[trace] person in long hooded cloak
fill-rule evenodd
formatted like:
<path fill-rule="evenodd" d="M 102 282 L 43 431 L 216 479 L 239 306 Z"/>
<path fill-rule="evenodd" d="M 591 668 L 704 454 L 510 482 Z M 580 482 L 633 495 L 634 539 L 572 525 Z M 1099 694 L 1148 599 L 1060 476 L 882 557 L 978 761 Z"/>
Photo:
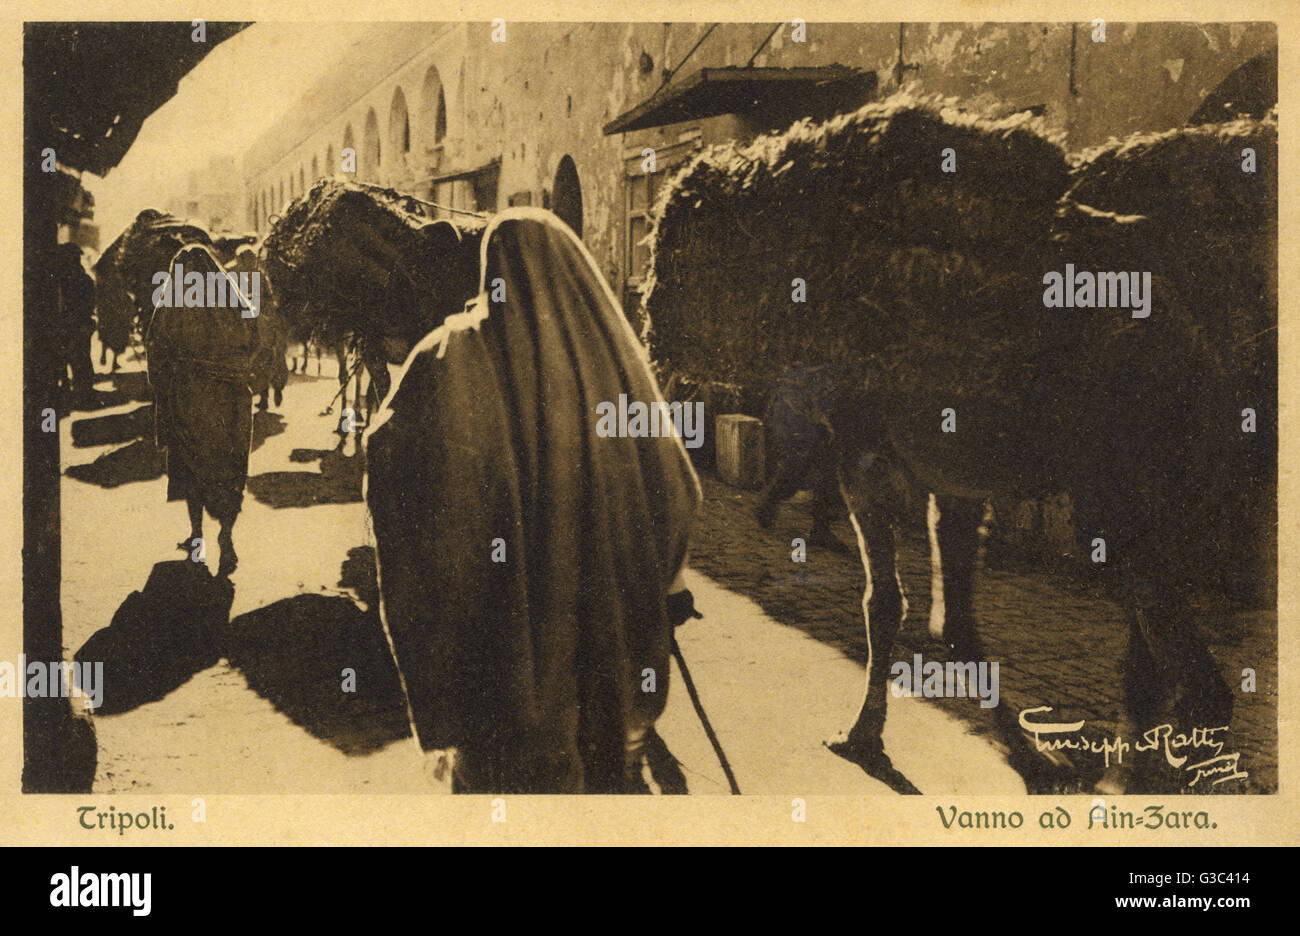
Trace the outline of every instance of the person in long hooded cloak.
<path fill-rule="evenodd" d="M 220 575 L 229 575 L 238 564 L 232 537 L 233 525 L 242 505 L 252 434 L 252 357 L 258 346 L 257 316 L 249 316 L 249 299 L 238 292 L 236 281 L 226 273 L 209 247 L 194 244 L 181 249 L 171 261 L 168 279 L 153 293 L 155 307 L 147 331 L 148 376 L 154 392 L 157 446 L 165 449 L 168 480 L 167 500 L 186 500 L 191 524 L 190 538 L 177 545 L 185 552 L 194 549 L 193 539 L 201 539 L 204 508 L 219 523 Z M 201 275 L 204 287 L 224 276 L 225 301 L 214 301 L 213 293 L 190 288 L 198 283 Z M 185 305 L 172 304 L 171 299 L 183 293 Z M 179 279 L 184 288 L 172 284 Z"/>
<path fill-rule="evenodd" d="M 479 296 L 415 346 L 367 435 L 366 497 L 376 538 L 382 616 L 404 685 L 416 739 L 425 753 L 452 750 L 453 789 L 468 792 L 621 792 L 638 787 L 643 747 L 665 705 L 672 625 L 667 598 L 686 559 L 689 532 L 701 498 L 698 480 L 677 435 L 646 438 L 598 437 L 596 406 L 620 396 L 654 405 L 663 400 L 643 350 L 594 262 L 574 233 L 548 211 L 514 208 L 497 216 L 483 235 Z"/>
<path fill-rule="evenodd" d="M 289 372 L 286 360 L 288 345 L 287 331 L 281 318 L 275 292 L 255 250 L 249 246 L 240 246 L 226 269 L 235 275 L 256 273 L 260 278 L 260 301 L 257 321 L 259 344 L 253 356 L 253 393 L 258 397 L 257 408 L 261 411 L 268 410 L 273 392 L 276 407 L 281 406 Z"/>

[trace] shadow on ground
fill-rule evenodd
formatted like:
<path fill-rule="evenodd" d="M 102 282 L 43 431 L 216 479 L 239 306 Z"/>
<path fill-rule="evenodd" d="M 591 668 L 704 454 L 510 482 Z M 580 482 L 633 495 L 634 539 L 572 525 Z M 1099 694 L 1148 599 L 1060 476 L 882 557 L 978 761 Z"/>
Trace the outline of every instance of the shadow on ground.
<path fill-rule="evenodd" d="M 150 403 L 128 412 L 81 418 L 72 423 L 72 443 L 75 448 L 120 444 L 120 447 L 100 455 L 91 462 L 67 467 L 66 473 L 69 477 L 105 488 L 114 488 L 125 484 L 154 480 L 163 476 L 166 466 L 165 453 L 154 443 L 154 406 Z M 250 451 L 257 451 L 269 437 L 286 432 L 285 420 L 279 413 L 254 412 Z"/>
<path fill-rule="evenodd" d="M 122 405 L 134 401 L 148 401 L 152 399 L 152 393 L 145 371 L 117 372 L 111 375 L 100 375 L 96 384 L 110 383 L 111 387 L 107 390 L 96 387 L 80 393 L 64 393 L 60 401 L 60 415 L 65 416 L 78 411 L 90 411 Z"/>
<path fill-rule="evenodd" d="M 350 756 L 367 755 L 410 735 L 405 696 L 379 617 L 373 547 L 353 547 L 340 571 L 340 585 L 355 590 L 370 607 L 364 610 L 348 597 L 299 593 L 229 620 L 235 589 L 228 579 L 213 577 L 205 566 L 184 559 L 156 563 L 143 590 L 132 592 L 117 610 L 110 624 L 92 635 L 73 657 L 78 663 L 103 663 L 103 697 L 96 714 L 110 717 L 163 698 L 224 657 L 243 675 L 249 687 L 308 733 Z M 677 759 L 653 730 L 646 744 L 647 768 L 663 794 L 687 793 L 687 783 Z"/>
<path fill-rule="evenodd" d="M 253 414 L 253 427 L 250 451 L 255 451 L 261 447 L 267 438 L 282 434 L 287 430 L 284 418 L 280 414 L 268 411 L 256 410 Z"/>
<path fill-rule="evenodd" d="M 248 478 L 247 490 L 259 502 L 276 509 L 296 507 L 307 507 L 318 504 L 338 504 L 362 501 L 363 460 L 361 455 L 346 456 L 331 450 L 309 450 L 297 449 L 291 455 L 289 460 L 297 462 L 311 461 L 318 457 L 321 463 L 321 471 L 281 471 L 265 473 Z"/>
<path fill-rule="evenodd" d="M 96 713 L 102 716 L 120 714 L 165 697 L 197 673 L 218 663 L 223 656 L 244 675 L 250 687 L 303 729 L 349 755 L 367 754 L 409 734 L 405 700 L 377 611 L 364 611 L 347 597 L 304 594 L 287 598 L 229 620 L 235 589 L 228 579 L 214 578 L 205 566 L 184 559 L 156 563 L 143 590 L 132 592 L 114 614 L 111 624 L 92 635 L 73 657 L 78 662 L 103 663 L 103 700 Z M 366 566 L 363 556 L 357 567 L 364 577 Z"/>
<path fill-rule="evenodd" d="M 338 585 L 343 588 L 351 589 L 366 606 L 378 610 L 379 594 L 377 579 L 377 566 L 374 548 L 370 546 L 349 548 L 347 558 L 342 565 Z"/>
<path fill-rule="evenodd" d="M 228 617 L 234 593 L 230 580 L 214 578 L 205 566 L 185 559 L 156 563 L 143 590 L 132 592 L 115 612 L 110 624 L 93 634 L 73 657 L 79 663 L 103 663 L 103 700 L 95 712 L 100 715 L 118 714 L 162 698 L 220 659 L 214 638 Z"/>
<path fill-rule="evenodd" d="M 151 402 L 128 412 L 81 418 L 74 421 L 71 426 L 72 444 L 77 448 L 119 444 L 152 435 L 154 425 L 154 408 Z"/>
<path fill-rule="evenodd" d="M 360 610 L 348 597 L 303 594 L 287 598 L 233 619 L 220 640 L 225 657 L 243 674 L 250 687 L 306 731 L 348 755 L 368 754 L 410 734 L 405 702 L 397 672 L 377 612 Z"/>
<path fill-rule="evenodd" d="M 66 473 L 69 477 L 105 488 L 114 488 L 125 484 L 154 480 L 163 476 L 165 469 L 165 455 L 154 443 L 151 437 L 138 439 L 128 444 L 101 455 L 89 463 L 67 467 Z"/>

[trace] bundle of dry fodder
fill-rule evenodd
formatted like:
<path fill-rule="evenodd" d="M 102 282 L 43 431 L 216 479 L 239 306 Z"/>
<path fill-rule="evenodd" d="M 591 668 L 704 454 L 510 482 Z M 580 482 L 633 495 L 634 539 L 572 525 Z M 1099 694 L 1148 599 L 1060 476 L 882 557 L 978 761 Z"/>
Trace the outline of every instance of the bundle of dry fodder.
<path fill-rule="evenodd" d="M 1090 315 L 1087 334 L 1073 336 L 1074 379 L 1069 386 L 1076 430 L 1094 439 L 1102 454 L 1109 451 L 1128 485 L 1153 485 L 1156 477 L 1176 477 L 1177 509 L 1196 516 L 1209 533 L 1184 537 L 1186 574 L 1193 579 L 1219 578 L 1230 595 L 1257 597 L 1273 561 L 1257 553 L 1273 549 L 1276 515 L 1278 367 L 1277 250 L 1277 115 L 1136 135 L 1077 156 L 1072 185 L 1054 229 L 1058 266 L 1070 261 L 1078 268 L 1150 272 L 1156 293 L 1148 319 L 1136 323 Z M 1245 431 L 1248 409 L 1255 411 L 1254 431 Z M 1093 208 L 1129 217 L 1098 216 Z M 1144 439 L 1141 447 L 1123 439 Z"/>
<path fill-rule="evenodd" d="M 485 222 L 473 217 L 458 217 L 454 222 L 429 220 L 424 203 L 394 191 L 360 184 L 322 180 L 290 205 L 265 238 L 265 265 L 279 297 L 282 315 L 291 323 L 295 337 L 334 343 L 350 335 L 377 341 L 414 342 L 438 325 L 447 314 L 459 311 L 477 289 L 479 243 Z"/>
<path fill-rule="evenodd" d="M 1275 380 L 1277 308 L 1277 125 L 1275 112 L 1260 120 L 1249 118 L 1134 136 L 1083 153 L 1076 157 L 1069 202 L 1123 215 L 1141 215 L 1146 219 L 1139 236 L 1114 238 L 1094 230 L 1079 232 L 1063 212 L 1057 231 L 1070 253 L 1117 253 L 1126 258 L 1126 269 L 1138 265 L 1176 283 L 1184 301 L 1172 312 L 1201 333 L 1216 353 L 1223 372 L 1265 380 L 1270 373 Z"/>
<path fill-rule="evenodd" d="M 172 260 L 182 247 L 192 244 L 212 245 L 211 237 L 204 228 L 155 209 L 144 209 L 105 253 L 115 253 L 115 272 L 127 289 L 134 295 L 137 307 L 143 315 L 152 310 L 152 296 L 158 285 L 154 276 L 169 271 Z"/>
<path fill-rule="evenodd" d="M 950 407 L 977 400 L 988 409 L 1014 407 L 1033 366 L 1032 344 L 1041 324 L 1041 255 L 1059 198 L 1069 183 L 1064 153 L 1039 120 L 1024 114 L 997 120 L 960 110 L 950 101 L 902 94 L 821 123 L 803 121 L 745 146 L 730 144 L 708 148 L 683 170 L 661 198 L 652 237 L 652 270 L 646 303 L 652 354 L 663 370 L 694 380 L 731 382 L 763 396 L 786 368 L 799 364 L 840 363 L 898 394 L 917 393 Z"/>

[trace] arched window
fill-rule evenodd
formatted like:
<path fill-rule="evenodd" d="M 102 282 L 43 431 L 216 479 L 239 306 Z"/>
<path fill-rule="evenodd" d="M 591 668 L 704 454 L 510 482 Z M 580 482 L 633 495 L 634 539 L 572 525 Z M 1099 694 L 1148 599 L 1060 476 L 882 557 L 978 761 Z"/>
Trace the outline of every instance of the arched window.
<path fill-rule="evenodd" d="M 399 87 L 395 89 L 390 108 L 388 124 L 388 138 L 390 153 L 408 153 L 410 149 L 410 123 L 406 100 L 403 90 Z"/>
<path fill-rule="evenodd" d="M 361 174 L 368 179 L 376 178 L 381 162 L 381 144 L 377 117 L 373 107 L 367 113 L 363 135 L 363 149 L 361 154 Z"/>
<path fill-rule="evenodd" d="M 552 192 L 552 204 L 554 213 L 562 220 L 571 227 L 578 237 L 582 238 L 583 222 L 583 201 L 580 183 L 575 163 L 570 156 L 566 155 L 559 161 Z"/>
<path fill-rule="evenodd" d="M 430 66 L 425 75 L 420 100 L 419 125 L 422 144 L 427 148 L 439 145 L 447 134 L 447 112 L 445 94 L 438 69 L 434 66 Z"/>

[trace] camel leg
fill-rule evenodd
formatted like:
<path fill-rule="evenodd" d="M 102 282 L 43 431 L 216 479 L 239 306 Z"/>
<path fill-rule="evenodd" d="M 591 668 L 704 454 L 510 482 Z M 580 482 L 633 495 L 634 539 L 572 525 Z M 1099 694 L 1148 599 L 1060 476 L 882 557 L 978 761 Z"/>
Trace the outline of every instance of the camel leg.
<path fill-rule="evenodd" d="M 882 733 L 884 725 L 893 645 L 906 612 L 906 601 L 897 575 L 893 524 L 886 513 L 868 505 L 859 513 L 850 509 L 850 520 L 856 535 L 866 577 L 866 586 L 862 603 L 866 626 L 868 657 L 864 695 L 856 720 L 843 739 L 830 743 L 831 749 L 859 763 L 866 759 L 884 759 Z"/>
<path fill-rule="evenodd" d="M 1196 728 L 1213 732 L 1213 741 L 1228 741 L 1226 728 L 1230 726 L 1235 698 L 1210 653 L 1185 600 L 1167 589 L 1158 589 L 1158 595 L 1129 609 L 1129 646 L 1122 665 L 1122 678 L 1125 695 L 1125 716 L 1117 732 L 1132 742 L 1176 732 L 1190 736 Z M 1196 772 L 1185 774 L 1167 761 L 1160 743 L 1151 751 L 1132 754 L 1121 764 L 1112 764 L 1097 787 L 1105 793 L 1170 792 L 1184 789 Z M 1201 792 L 1208 792 L 1217 776 L 1197 781 Z M 1209 759 L 1214 753 L 1206 746 L 1204 755 L 1188 759 L 1190 764 Z"/>
<path fill-rule="evenodd" d="M 976 632 L 974 604 L 974 585 L 984 507 L 981 501 L 945 496 L 935 496 L 930 510 L 931 522 L 934 532 L 932 538 L 932 567 L 937 564 L 944 604 L 942 638 L 958 660 L 983 660 L 983 648 Z"/>
<path fill-rule="evenodd" d="M 977 632 L 974 598 L 974 588 L 984 509 L 983 501 L 946 496 L 934 496 L 929 509 L 932 532 L 932 577 L 939 585 L 943 603 L 941 637 L 948 648 L 950 659 L 957 662 L 987 663 L 985 650 Z M 1019 735 L 1019 729 L 1006 706 L 1000 703 L 994 709 L 994 718 L 1001 733 Z"/>
<path fill-rule="evenodd" d="M 955 662 L 980 664 L 987 662 L 986 652 L 977 632 L 974 598 L 974 587 L 985 506 L 983 501 L 938 495 L 931 506 L 931 514 L 938 513 L 931 545 L 936 546 L 938 570 L 936 577 L 942 581 L 943 607 L 942 639 L 949 649 L 949 659 Z M 1019 726 L 1018 717 L 999 693 L 998 703 L 992 710 L 995 725 L 1003 742 L 1009 750 L 1009 761 L 1025 781 L 1029 792 L 1063 792 L 1073 787 L 1076 781 L 1073 769 L 1068 760 L 1059 754 L 1038 752 Z"/>

